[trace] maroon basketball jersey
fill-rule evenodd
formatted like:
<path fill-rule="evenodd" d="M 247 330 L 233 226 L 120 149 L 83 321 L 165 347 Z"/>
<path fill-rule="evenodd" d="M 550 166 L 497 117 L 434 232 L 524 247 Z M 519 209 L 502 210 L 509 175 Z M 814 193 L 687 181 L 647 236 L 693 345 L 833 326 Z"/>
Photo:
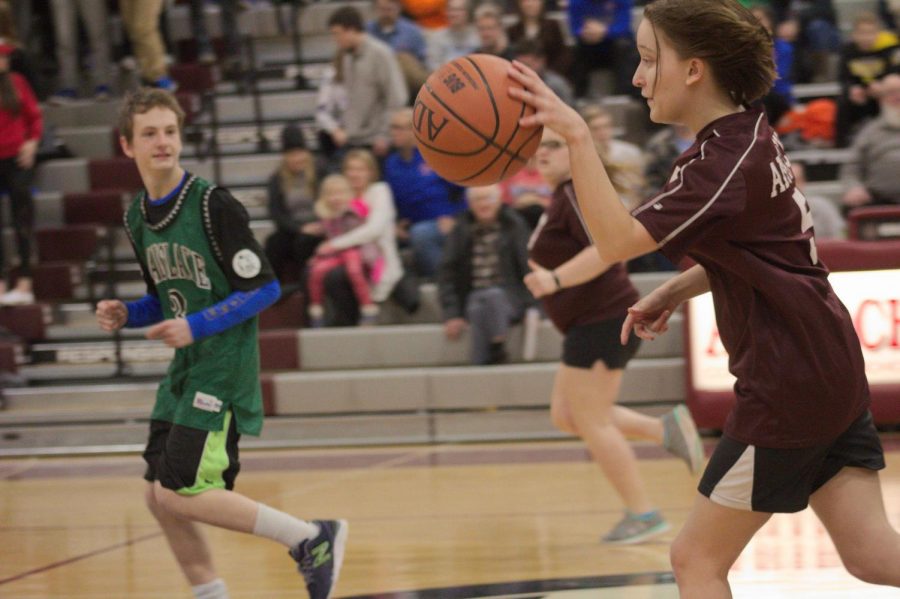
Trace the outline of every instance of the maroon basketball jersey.
<path fill-rule="evenodd" d="M 564 333 L 572 326 L 587 324 L 625 315 L 627 309 L 638 300 L 639 295 L 629 279 L 624 265 L 616 264 L 599 276 L 578 286 L 563 289 L 542 299 L 545 312 L 559 330 Z M 581 218 L 571 180 L 556 187 L 550 203 L 530 239 L 529 248 L 531 258 L 545 268 L 554 269 L 569 260 L 592 244 Z"/>
<path fill-rule="evenodd" d="M 669 181 L 660 192 L 632 213 L 659 243 L 659 250 L 676 263 L 686 254 L 707 269 L 721 339 L 729 354 L 729 369 L 736 379 L 737 404 L 727 420 L 725 432 L 737 440 L 762 447 L 802 447 L 826 442 L 844 431 L 870 403 L 861 349 L 849 314 L 827 281 L 828 270 L 817 258 L 810 212 L 803 194 L 796 189 L 783 146 L 760 110 L 750 110 L 716 119 L 699 133 L 693 146 L 678 158 Z"/>

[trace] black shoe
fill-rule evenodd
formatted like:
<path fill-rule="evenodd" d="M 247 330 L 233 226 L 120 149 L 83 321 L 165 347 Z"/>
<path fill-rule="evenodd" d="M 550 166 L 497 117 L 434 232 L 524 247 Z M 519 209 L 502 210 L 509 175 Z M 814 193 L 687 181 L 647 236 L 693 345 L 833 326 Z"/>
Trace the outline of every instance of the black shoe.
<path fill-rule="evenodd" d="M 490 346 L 488 364 L 504 364 L 508 362 L 508 355 L 505 348 L 505 342 L 492 342 Z"/>
<path fill-rule="evenodd" d="M 348 532 L 348 525 L 346 520 L 315 520 L 311 522 L 320 526 L 320 532 L 315 538 L 305 540 L 289 550 L 289 554 L 298 563 L 298 569 L 303 576 L 306 584 L 310 599 L 329 599 L 332 591 L 337 582 L 343 560 Z"/>

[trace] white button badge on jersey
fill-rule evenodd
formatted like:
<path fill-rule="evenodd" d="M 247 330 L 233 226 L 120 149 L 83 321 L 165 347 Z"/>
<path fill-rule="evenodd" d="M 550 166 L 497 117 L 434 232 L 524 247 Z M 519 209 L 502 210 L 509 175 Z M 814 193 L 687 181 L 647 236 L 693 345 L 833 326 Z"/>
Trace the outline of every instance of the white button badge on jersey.
<path fill-rule="evenodd" d="M 235 273 L 242 278 L 249 279 L 255 277 L 260 273 L 262 265 L 259 257 L 252 251 L 248 249 L 242 249 L 235 254 L 232 261 L 232 267 Z"/>

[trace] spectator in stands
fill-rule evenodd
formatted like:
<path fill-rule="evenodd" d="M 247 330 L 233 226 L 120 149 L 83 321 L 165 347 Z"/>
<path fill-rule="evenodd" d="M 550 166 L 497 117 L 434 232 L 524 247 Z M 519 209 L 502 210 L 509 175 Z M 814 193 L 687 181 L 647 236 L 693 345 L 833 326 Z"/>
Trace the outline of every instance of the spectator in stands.
<path fill-rule="evenodd" d="M 518 20 L 507 29 L 507 35 L 511 44 L 515 45 L 524 40 L 532 40 L 538 42 L 546 54 L 546 64 L 548 68 L 560 74 L 568 74 L 571 63 L 571 58 L 568 46 L 561 26 L 558 20 L 550 18 L 546 15 L 546 6 L 544 0 L 518 0 L 516 5 Z"/>
<path fill-rule="evenodd" d="M 412 248 L 417 275 L 424 277 L 433 277 L 438 266 L 446 237 L 453 226 L 455 215 L 466 209 L 462 198 L 462 188 L 448 182 L 435 173 L 424 160 L 417 147 L 412 122 L 413 110 L 404 107 L 393 114 L 390 123 L 390 131 L 394 149 L 384 162 L 384 178 L 390 187 L 397 212 L 397 236 L 402 241 L 408 241 Z"/>
<path fill-rule="evenodd" d="M 646 184 L 643 177 L 644 167 L 644 159 L 643 154 L 639 147 L 626 141 L 616 139 L 612 116 L 606 108 L 598 104 L 592 104 L 583 108 L 582 115 L 589 127 L 594 141 L 604 159 L 604 164 L 612 164 L 616 168 L 617 176 L 621 178 L 617 182 L 621 190 L 621 196 L 625 204 L 631 208 L 635 207 L 643 201 Z"/>
<path fill-rule="evenodd" d="M 379 179 L 378 162 L 370 151 L 355 148 L 347 153 L 343 161 L 343 172 L 353 189 L 354 199 L 360 199 L 368 209 L 365 224 L 335 238 L 325 241 L 318 246 L 317 253 L 325 254 L 368 243 L 376 243 L 384 262 L 384 267 L 380 278 L 372 287 L 372 300 L 379 304 L 391 297 L 404 275 L 398 251 L 395 233 L 395 210 L 390 187 Z M 341 267 L 332 271 L 325 279 L 325 296 L 330 300 L 333 310 L 328 325 L 355 325 L 359 317 L 359 306 L 345 269 Z"/>
<path fill-rule="evenodd" d="M 163 0 L 119 0 L 119 5 L 121 17 L 134 51 L 138 64 L 142 81 L 149 85 L 173 92 L 176 86 L 169 76 L 166 64 L 165 49 L 159 26 L 160 17 L 164 4 Z"/>
<path fill-rule="evenodd" d="M 855 18 L 850 42 L 844 47 L 841 63 L 840 81 L 842 88 L 835 128 L 835 142 L 838 147 L 844 147 L 850 143 L 854 131 L 860 123 L 878 114 L 878 101 L 871 95 L 870 85 L 890 71 L 892 53 L 885 49 L 876 49 L 876 42 L 882 26 L 877 16 L 869 12 L 860 12 Z"/>
<path fill-rule="evenodd" d="M 19 258 L 19 268 L 15 287 L 8 291 L 5 280 L 0 280 L 0 305 L 27 304 L 34 302 L 30 267 L 31 257 L 31 239 L 34 222 L 34 205 L 31 189 L 34 173 L 35 158 L 42 131 L 42 115 L 33 91 L 23 76 L 10 70 L 10 57 L 17 48 L 9 43 L 0 43 L 0 190 L 6 190 L 9 196 Z M 8 276 L 10 270 L 4 255 L 3 244 L 0 244 L 0 263 L 4 276 Z"/>
<path fill-rule="evenodd" d="M 470 21 L 469 8 L 469 0 L 447 0 L 446 11 L 448 24 L 446 28 L 435 31 L 427 41 L 428 45 L 428 69 L 434 70 L 449 61 L 473 52 L 480 44 L 478 36 Z"/>
<path fill-rule="evenodd" d="M 776 16 L 779 24 L 776 29 L 779 36 L 795 43 L 796 53 L 794 79 L 799 82 L 832 82 L 837 75 L 836 66 L 841 43 L 841 36 L 837 24 L 837 15 L 832 0 L 794 0 L 786 4 L 786 9 Z"/>
<path fill-rule="evenodd" d="M 33 91 L 37 91 L 37 82 L 34 70 L 28 57 L 22 46 L 21 41 L 17 33 L 18 29 L 15 24 L 15 16 L 9 2 L 5 0 L 0 0 L 0 44 L 13 48 L 9 54 L 10 70 L 23 76 L 29 84 Z"/>
<path fill-rule="evenodd" d="M 385 156 L 389 148 L 388 124 L 391 113 L 407 103 L 408 91 L 402 72 L 390 47 L 365 32 L 362 16 L 355 7 L 345 6 L 334 10 L 327 24 L 338 49 L 342 76 L 347 94 L 347 107 L 343 117 L 343 127 L 330 133 L 333 142 L 338 148 L 349 147 L 361 147 L 370 149 L 379 157 Z"/>
<path fill-rule="evenodd" d="M 81 77 L 79 65 L 78 23 L 79 19 L 87 32 L 91 53 L 91 67 L 90 72 L 94 87 L 94 98 L 99 99 L 108 99 L 111 93 L 110 83 L 111 71 L 109 28 L 109 19 L 106 0 L 53 0 L 52 4 L 57 60 L 59 67 L 59 85 L 56 93 L 52 99 L 63 101 L 78 97 Z"/>
<path fill-rule="evenodd" d="M 331 65 L 324 70 L 317 94 L 317 103 L 315 117 L 319 147 L 319 153 L 324 163 L 324 170 L 331 172 L 335 167 L 340 168 L 340 155 L 347 141 L 347 135 L 344 123 L 344 118 L 348 108 L 349 100 L 343 74 L 344 51 L 340 50 L 336 53 Z"/>
<path fill-rule="evenodd" d="M 456 225 L 448 237 L 438 274 L 438 288 L 446 337 L 451 340 L 457 340 L 465 328 L 469 328 L 472 363 L 478 365 L 503 363 L 507 361 L 505 342 L 510 325 L 523 318 L 526 308 L 534 302 L 523 281 L 528 272 L 527 249 L 529 230 L 523 220 L 509 207 L 502 203 L 498 185 L 483 187 L 474 187 L 467 190 L 468 210 L 458 216 Z"/>
<path fill-rule="evenodd" d="M 536 158 L 532 157 L 525 166 L 513 175 L 504 179 L 499 184 L 503 203 L 515 209 L 528 225 L 530 229 L 534 230 L 550 201 L 552 190 L 536 166 Z"/>
<path fill-rule="evenodd" d="M 490 2 L 486 2 L 475 8 L 474 20 L 479 40 L 479 45 L 475 52 L 499 56 L 508 60 L 512 60 L 511 48 L 502 23 L 502 12 L 499 6 Z"/>
<path fill-rule="evenodd" d="M 777 78 L 773 87 L 763 100 L 769 122 L 775 127 L 781 118 L 791 107 L 794 103 L 792 92 L 793 84 L 794 46 L 792 42 L 782 36 L 781 32 L 776 33 L 774 26 L 775 13 L 770 7 L 763 5 L 757 5 L 750 10 L 753 14 L 773 37 L 774 58 L 777 72 Z"/>
<path fill-rule="evenodd" d="M 225 77 L 233 80 L 240 79 L 243 73 L 240 31 L 238 25 L 238 15 L 242 4 L 237 0 L 218 0 L 221 26 L 224 42 L 224 51 L 225 57 L 222 70 Z M 192 32 L 198 48 L 198 61 L 204 64 L 212 64 L 216 62 L 216 55 L 210 39 L 206 24 L 205 11 L 206 0 L 190 0 L 190 15 Z"/>
<path fill-rule="evenodd" d="M 846 224 L 838 209 L 833 202 L 824 197 L 806 194 L 807 183 L 805 166 L 802 162 L 792 161 L 791 166 L 795 187 L 805 196 L 812 216 L 816 239 L 838 239 L 844 236 Z"/>
<path fill-rule="evenodd" d="M 548 67 L 547 62 L 547 53 L 538 40 L 534 39 L 522 39 L 511 47 L 511 53 L 514 59 L 522 62 L 534 70 L 549 87 L 565 102 L 570 105 L 574 105 L 575 98 L 570 83 L 560 74 Z"/>
<path fill-rule="evenodd" d="M 371 326 L 376 324 L 379 308 L 372 300 L 371 285 L 379 280 L 384 263 L 376 243 L 369 242 L 319 253 L 311 261 L 308 281 L 310 326 L 314 328 L 324 327 L 324 279 L 330 271 L 343 267 L 352 287 L 361 312 L 360 325 Z M 369 210 L 361 195 L 354 198 L 354 190 L 345 176 L 338 174 L 325 176 L 320 189 L 319 198 L 315 204 L 315 212 L 319 219 L 316 224 L 328 239 L 334 239 L 363 225 Z"/>
<path fill-rule="evenodd" d="M 277 229 L 265 241 L 265 253 L 282 285 L 289 281 L 300 281 L 308 259 L 314 254 L 316 246 L 322 241 L 322 234 L 313 223 L 317 220 L 314 210 L 317 176 L 313 155 L 308 149 L 301 129 L 295 125 L 287 125 L 281 132 L 282 150 L 282 160 L 278 168 L 270 177 L 267 188 L 269 214 Z"/>
<path fill-rule="evenodd" d="M 367 24 L 367 33 L 388 45 L 393 51 L 405 79 L 408 88 L 411 93 L 416 94 L 429 75 L 426 65 L 427 45 L 422 31 L 418 25 L 401 15 L 402 7 L 401 0 L 373 0 L 375 18 Z"/>
<path fill-rule="evenodd" d="M 661 188 L 667 183 L 676 159 L 694 143 L 695 136 L 689 129 L 681 125 L 670 125 L 654 134 L 645 145 L 645 165 L 644 176 L 648 189 L 654 190 Z"/>
<path fill-rule="evenodd" d="M 448 7 L 449 2 L 446 0 L 403 0 L 402 4 L 404 12 L 409 15 L 412 20 L 428 34 L 447 27 L 449 22 Z"/>
<path fill-rule="evenodd" d="M 900 74 L 892 74 L 886 76 L 879 87 L 881 114 L 862 129 L 855 139 L 852 147 L 853 159 L 841 167 L 841 179 L 846 187 L 842 202 L 847 209 L 874 204 L 900 204 L 900 120 Z"/>
<path fill-rule="evenodd" d="M 633 94 L 631 79 L 636 64 L 631 27 L 632 0 L 569 0 L 568 5 L 569 28 L 576 41 L 574 59 L 571 72 L 576 96 L 580 98 L 586 98 L 589 90 L 589 78 L 592 71 L 599 69 L 611 71 L 614 77 L 614 94 Z"/>

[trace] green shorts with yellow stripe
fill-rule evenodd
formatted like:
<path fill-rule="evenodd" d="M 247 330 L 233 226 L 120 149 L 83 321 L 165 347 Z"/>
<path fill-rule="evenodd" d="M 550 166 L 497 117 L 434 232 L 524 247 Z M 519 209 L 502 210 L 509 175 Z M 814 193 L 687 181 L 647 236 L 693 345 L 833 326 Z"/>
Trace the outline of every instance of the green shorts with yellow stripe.
<path fill-rule="evenodd" d="M 145 480 L 152 482 L 158 480 L 162 486 L 183 495 L 195 495 L 211 489 L 233 489 L 235 479 L 240 469 L 238 446 L 239 437 L 233 416 L 229 410 L 225 415 L 222 431 L 207 431 L 158 420 L 151 420 L 149 437 L 143 456 L 147 466 L 144 476 Z"/>

